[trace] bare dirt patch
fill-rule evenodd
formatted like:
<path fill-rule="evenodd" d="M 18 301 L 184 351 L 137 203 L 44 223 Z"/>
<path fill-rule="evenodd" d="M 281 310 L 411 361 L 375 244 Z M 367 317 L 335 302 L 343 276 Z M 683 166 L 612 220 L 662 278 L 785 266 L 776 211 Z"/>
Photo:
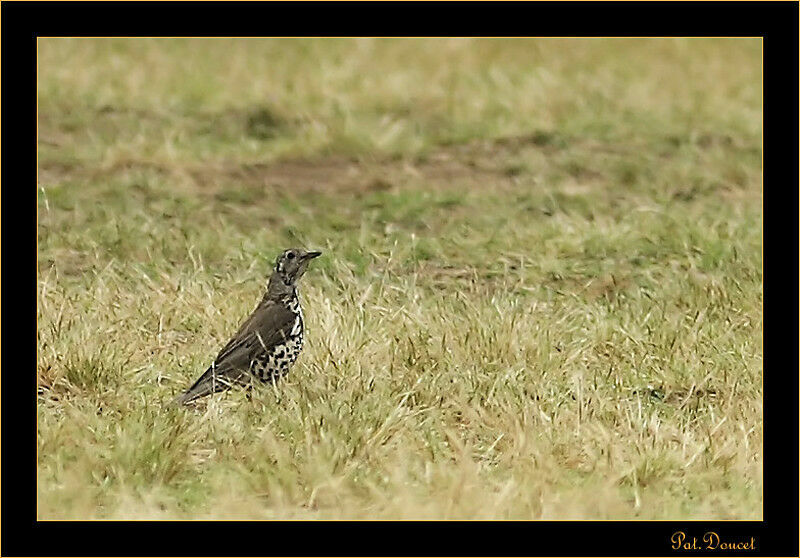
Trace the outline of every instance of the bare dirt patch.
<path fill-rule="evenodd" d="M 507 150 L 501 146 L 472 150 L 466 157 L 463 149 L 441 148 L 424 158 L 412 159 L 384 159 L 331 156 L 307 160 L 289 160 L 272 163 L 234 163 L 222 162 L 165 164 L 154 159 L 118 158 L 112 162 L 99 165 L 70 164 L 62 161 L 44 162 L 39 165 L 39 183 L 51 184 L 69 180 L 101 180 L 136 171 L 152 172 L 185 182 L 209 193 L 237 184 L 246 187 L 261 187 L 302 192 L 337 191 L 352 192 L 383 190 L 419 182 L 430 188 L 462 187 L 472 185 L 495 187 L 506 187 L 519 183 L 520 177 L 508 173 L 498 161 L 504 159 Z"/>
<path fill-rule="evenodd" d="M 459 189 L 507 190 L 524 183 L 555 182 L 567 194 L 582 195 L 597 189 L 613 187 L 621 178 L 615 175 L 609 157 L 622 162 L 653 147 L 640 142 L 632 144 L 603 143 L 596 140 L 573 138 L 542 132 L 532 134 L 441 146 L 426 154 L 414 157 L 390 157 L 330 155 L 307 159 L 281 160 L 269 163 L 214 160 L 201 162 L 165 160 L 121 154 L 100 162 L 88 162 L 55 160 L 39 162 L 39 183 L 46 186 L 66 181 L 103 181 L 135 173 L 151 173 L 202 195 L 214 195 L 234 189 L 253 190 L 272 190 L 301 193 L 360 193 L 416 186 L 440 190 Z M 743 185 L 734 186 L 723 180 L 713 189 L 728 198 L 752 197 L 757 190 Z M 720 145 L 727 150 L 731 142 L 720 141 L 697 142 L 700 151 Z M 680 194 L 686 187 L 677 185 Z"/>

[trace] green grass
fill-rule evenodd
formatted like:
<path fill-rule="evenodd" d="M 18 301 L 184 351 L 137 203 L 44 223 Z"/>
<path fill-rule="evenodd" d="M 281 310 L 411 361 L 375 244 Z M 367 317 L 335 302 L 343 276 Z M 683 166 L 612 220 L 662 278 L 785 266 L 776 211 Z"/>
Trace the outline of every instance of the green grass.
<path fill-rule="evenodd" d="M 38 326 L 38 518 L 559 519 L 760 519 L 762 499 L 762 378 L 761 45 L 759 40 L 39 40 Z M 276 254 L 292 244 L 324 250 L 302 281 L 308 344 L 289 377 L 246 398 L 240 390 L 210 398 L 195 409 L 170 409 L 164 404 L 196 378 L 259 300 Z"/>

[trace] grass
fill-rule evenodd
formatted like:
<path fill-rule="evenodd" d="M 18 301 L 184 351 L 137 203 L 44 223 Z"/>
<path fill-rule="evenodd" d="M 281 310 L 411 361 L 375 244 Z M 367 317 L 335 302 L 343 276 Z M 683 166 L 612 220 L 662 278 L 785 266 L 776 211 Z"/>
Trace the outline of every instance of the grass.
<path fill-rule="evenodd" d="M 39 39 L 38 330 L 38 518 L 467 519 L 760 519 L 762 499 L 762 381 L 761 43 L 755 40 L 126 40 Z M 197 408 L 171 409 L 163 405 L 194 380 L 259 300 L 276 254 L 292 244 L 325 250 L 302 281 L 308 344 L 289 377 L 248 397 L 237 391 L 209 399 Z"/>

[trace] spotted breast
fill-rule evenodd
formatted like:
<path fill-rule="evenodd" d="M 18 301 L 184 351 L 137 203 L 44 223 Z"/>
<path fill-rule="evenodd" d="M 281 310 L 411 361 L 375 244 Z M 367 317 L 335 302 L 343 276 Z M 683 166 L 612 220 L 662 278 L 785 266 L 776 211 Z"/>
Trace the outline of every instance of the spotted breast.
<path fill-rule="evenodd" d="M 291 329 L 283 342 L 275 345 L 268 353 L 260 355 L 252 361 L 251 371 L 260 381 L 267 381 L 276 380 L 286 374 L 297 359 L 302 349 L 304 337 L 303 333 L 304 327 L 302 310 L 296 290 L 291 296 L 282 301 L 295 318 Z"/>

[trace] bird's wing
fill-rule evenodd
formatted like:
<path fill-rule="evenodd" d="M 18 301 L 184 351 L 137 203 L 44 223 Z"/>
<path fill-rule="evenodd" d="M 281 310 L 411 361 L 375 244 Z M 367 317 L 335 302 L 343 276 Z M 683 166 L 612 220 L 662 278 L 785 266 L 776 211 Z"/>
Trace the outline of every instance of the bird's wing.
<path fill-rule="evenodd" d="M 189 389 L 175 401 L 179 403 L 186 403 L 196 398 L 225 389 L 245 376 L 254 356 L 270 350 L 289 336 L 297 317 L 283 305 L 272 301 L 262 301 L 253 313 L 242 325 L 234 336 L 216 357 L 213 363 Z"/>
<path fill-rule="evenodd" d="M 283 305 L 270 300 L 261 303 L 253 313 L 242 325 L 236 334 L 220 352 L 213 363 L 217 368 L 231 366 L 242 366 L 249 367 L 250 359 L 253 355 L 268 351 L 289 337 L 290 333 L 294 326 L 297 316 Z"/>

